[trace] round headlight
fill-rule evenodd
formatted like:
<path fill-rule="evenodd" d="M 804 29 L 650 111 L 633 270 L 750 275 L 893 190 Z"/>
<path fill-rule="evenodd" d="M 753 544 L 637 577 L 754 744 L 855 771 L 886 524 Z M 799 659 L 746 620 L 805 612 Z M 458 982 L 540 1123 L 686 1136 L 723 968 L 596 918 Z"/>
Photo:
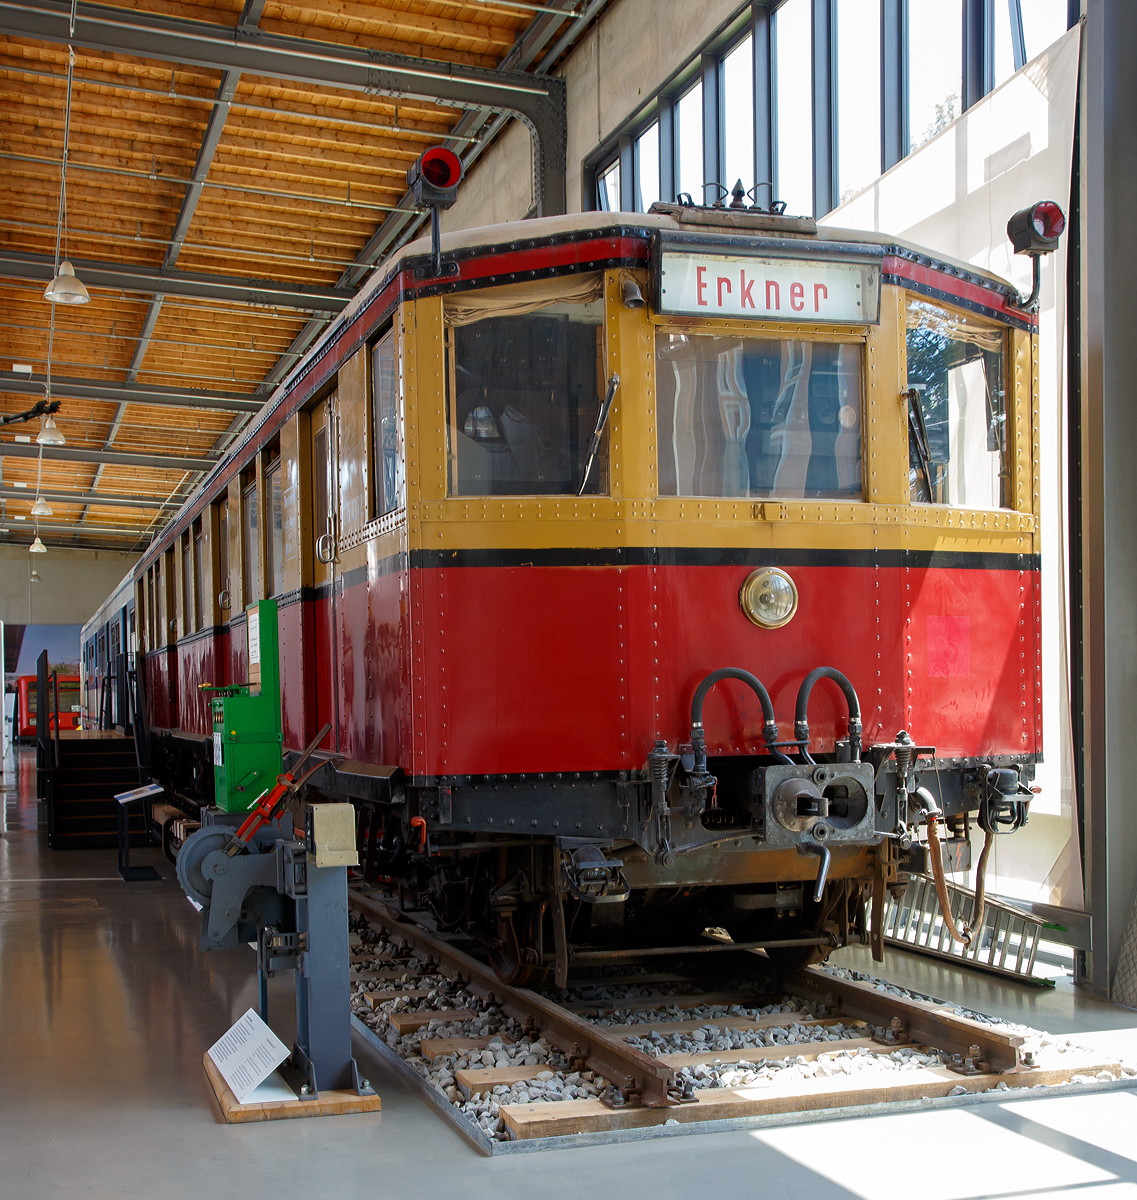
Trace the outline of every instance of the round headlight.
<path fill-rule="evenodd" d="M 740 606 L 750 621 L 763 628 L 779 628 L 788 623 L 794 615 L 798 606 L 798 594 L 795 584 L 788 574 L 778 568 L 764 568 L 753 572 L 743 584 L 740 595 Z"/>

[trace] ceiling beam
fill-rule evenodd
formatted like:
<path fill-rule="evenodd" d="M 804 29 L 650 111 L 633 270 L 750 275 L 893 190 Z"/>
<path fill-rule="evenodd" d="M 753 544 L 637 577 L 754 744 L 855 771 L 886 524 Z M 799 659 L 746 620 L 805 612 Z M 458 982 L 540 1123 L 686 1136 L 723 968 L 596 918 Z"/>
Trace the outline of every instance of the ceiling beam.
<path fill-rule="evenodd" d="M 142 510 L 176 510 L 183 502 L 179 499 L 163 498 L 151 496 L 133 496 L 97 491 L 61 491 L 41 488 L 38 493 L 41 498 L 66 504 L 83 504 L 99 506 L 136 508 Z M 37 494 L 31 487 L 25 489 L 0 487 L 0 500 L 33 500 Z"/>
<path fill-rule="evenodd" d="M 81 526 L 76 522 L 62 521 L 52 518 L 17 522 L 12 516 L 0 521 L 0 527 L 6 527 L 10 533 L 21 532 L 20 526 L 24 526 L 33 537 L 38 525 L 39 532 L 64 533 L 76 533 L 138 539 L 147 533 L 146 525 L 132 526 L 113 526 L 87 523 Z"/>
<path fill-rule="evenodd" d="M 351 293 L 344 290 L 293 284 L 271 280 L 170 270 L 137 264 L 107 262 L 71 258 L 76 273 L 88 287 L 183 296 L 201 299 L 218 299 L 241 303 L 314 311 L 340 312 L 351 299 Z M 0 247 L 0 276 L 49 282 L 55 273 L 53 256 Z"/>
<path fill-rule="evenodd" d="M 225 411 L 251 413 L 259 411 L 264 400 L 248 394 L 209 391 L 152 385 L 125 385 L 94 380 L 53 375 L 51 385 L 53 399 L 67 398 L 195 409 L 210 411 Z M 0 371 L 0 393 L 29 394 L 39 396 L 45 393 L 46 377 L 42 374 L 18 374 L 8 371 Z"/>
<path fill-rule="evenodd" d="M 216 464 L 216 460 L 211 458 L 95 450 L 70 447 L 40 447 L 34 444 L 0 442 L 0 457 L 37 458 L 41 449 L 45 461 L 57 461 L 76 462 L 97 465 L 101 463 L 152 469 L 187 471 L 211 471 Z"/>
<path fill-rule="evenodd" d="M 105 52 L 262 76 L 366 93 L 421 99 L 437 104 L 462 108 L 484 107 L 513 114 L 525 121 L 533 138 L 535 170 L 540 186 L 536 201 L 539 215 L 558 215 L 566 210 L 566 139 L 565 84 L 561 78 L 537 77 L 520 70 L 501 71 L 378 51 L 369 48 L 251 30 L 90 3 L 77 3 L 71 33 L 72 4 L 65 0 L 0 0 L 0 33 L 41 42 L 72 44 Z"/>
<path fill-rule="evenodd" d="M 262 15 L 266 0 L 245 0 L 238 22 L 238 29 L 245 33 L 256 33 Z"/>

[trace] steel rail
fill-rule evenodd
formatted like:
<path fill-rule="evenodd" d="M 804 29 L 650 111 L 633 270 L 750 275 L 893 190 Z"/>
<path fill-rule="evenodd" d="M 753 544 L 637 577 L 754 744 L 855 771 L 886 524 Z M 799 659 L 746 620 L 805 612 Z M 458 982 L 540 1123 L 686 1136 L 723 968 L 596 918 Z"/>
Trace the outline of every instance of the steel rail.
<path fill-rule="evenodd" d="M 457 949 L 386 904 L 354 891 L 349 893 L 349 905 L 381 922 L 388 930 L 462 975 L 471 991 L 495 1004 L 500 1010 L 527 1028 L 539 1027 L 541 1035 L 557 1045 L 571 1059 L 582 1059 L 589 1068 L 625 1093 L 637 1093 L 641 1106 L 662 1107 L 674 1103 L 668 1094 L 675 1086 L 673 1069 L 617 1038 L 610 1036 L 599 1027 L 530 990 L 504 984 L 489 966 Z"/>
<path fill-rule="evenodd" d="M 751 951 L 759 949 L 796 948 L 819 946 L 833 946 L 831 938 L 797 938 L 736 943 L 728 942 L 668 947 L 653 947 L 624 950 L 600 951 L 571 951 L 569 958 L 569 964 L 612 961 L 645 957 L 655 957 L 737 951 Z"/>
<path fill-rule="evenodd" d="M 788 979 L 784 985 L 789 994 L 825 1005 L 831 1009 L 839 1008 L 842 1015 L 862 1019 L 887 1028 L 894 1018 L 899 1018 L 909 1041 L 969 1057 L 971 1047 L 979 1046 L 983 1058 L 997 1071 L 1006 1072 L 1022 1068 L 1018 1051 L 1026 1039 L 1021 1035 L 1001 1032 L 995 1027 L 957 1014 L 940 1004 L 906 998 L 877 990 L 869 983 L 846 979 L 814 968 L 809 968 Z"/>

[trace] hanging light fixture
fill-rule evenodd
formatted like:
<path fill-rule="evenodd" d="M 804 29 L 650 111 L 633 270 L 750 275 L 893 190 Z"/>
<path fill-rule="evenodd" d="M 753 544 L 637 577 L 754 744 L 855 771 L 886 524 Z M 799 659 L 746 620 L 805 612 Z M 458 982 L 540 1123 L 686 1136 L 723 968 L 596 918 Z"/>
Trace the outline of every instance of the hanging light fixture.
<path fill-rule="evenodd" d="M 29 578 L 29 583 L 37 583 L 41 582 L 41 578 L 37 570 L 33 568 L 31 571 Z"/>
<path fill-rule="evenodd" d="M 53 515 L 53 511 L 46 501 L 42 497 L 38 497 L 30 510 L 33 517 L 48 517 Z"/>
<path fill-rule="evenodd" d="M 53 416 L 49 415 L 44 419 L 43 426 L 35 441 L 41 446 L 61 446 L 66 443 L 66 439 L 56 425 Z"/>
<path fill-rule="evenodd" d="M 75 275 L 71 262 L 65 259 L 60 262 L 58 271 L 45 290 L 44 297 L 52 303 L 79 305 L 89 303 L 90 295 L 85 285 Z"/>
<path fill-rule="evenodd" d="M 74 269 L 67 255 L 67 220 L 66 175 L 69 153 L 69 131 L 71 111 L 73 75 L 75 57 L 73 49 L 69 47 L 62 160 L 57 218 L 57 232 L 55 252 L 55 274 L 44 293 L 45 298 L 53 304 L 81 305 L 90 302 L 90 296 L 86 287 L 75 275 Z M 61 240 L 63 244 L 63 257 L 60 256 Z"/>
<path fill-rule="evenodd" d="M 40 538 L 37 532 L 32 544 L 30 545 L 29 550 L 30 553 L 38 553 L 42 554 L 48 552 L 46 547 Z"/>

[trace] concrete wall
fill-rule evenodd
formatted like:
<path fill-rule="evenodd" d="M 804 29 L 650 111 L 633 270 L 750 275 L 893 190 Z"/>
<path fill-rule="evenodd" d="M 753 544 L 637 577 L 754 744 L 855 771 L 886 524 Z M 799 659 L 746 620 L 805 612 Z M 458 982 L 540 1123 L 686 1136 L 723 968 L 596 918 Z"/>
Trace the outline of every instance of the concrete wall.
<path fill-rule="evenodd" d="M 745 6 L 732 0 L 613 0 L 558 70 L 567 82 L 567 203 L 569 213 L 582 210 L 581 162 L 632 115 L 722 25 Z M 444 232 L 524 218 L 533 203 L 531 137 L 522 122 L 513 121 L 474 167 L 460 189 L 458 203 L 441 217 Z"/>
<path fill-rule="evenodd" d="M 115 588 L 140 556 L 123 552 L 52 549 L 46 554 L 31 556 L 25 548 L 0 544 L 0 621 L 15 624 L 83 624 Z M 29 574 L 33 565 L 41 577 L 41 582 L 30 585 L 31 611 L 29 615 Z"/>

